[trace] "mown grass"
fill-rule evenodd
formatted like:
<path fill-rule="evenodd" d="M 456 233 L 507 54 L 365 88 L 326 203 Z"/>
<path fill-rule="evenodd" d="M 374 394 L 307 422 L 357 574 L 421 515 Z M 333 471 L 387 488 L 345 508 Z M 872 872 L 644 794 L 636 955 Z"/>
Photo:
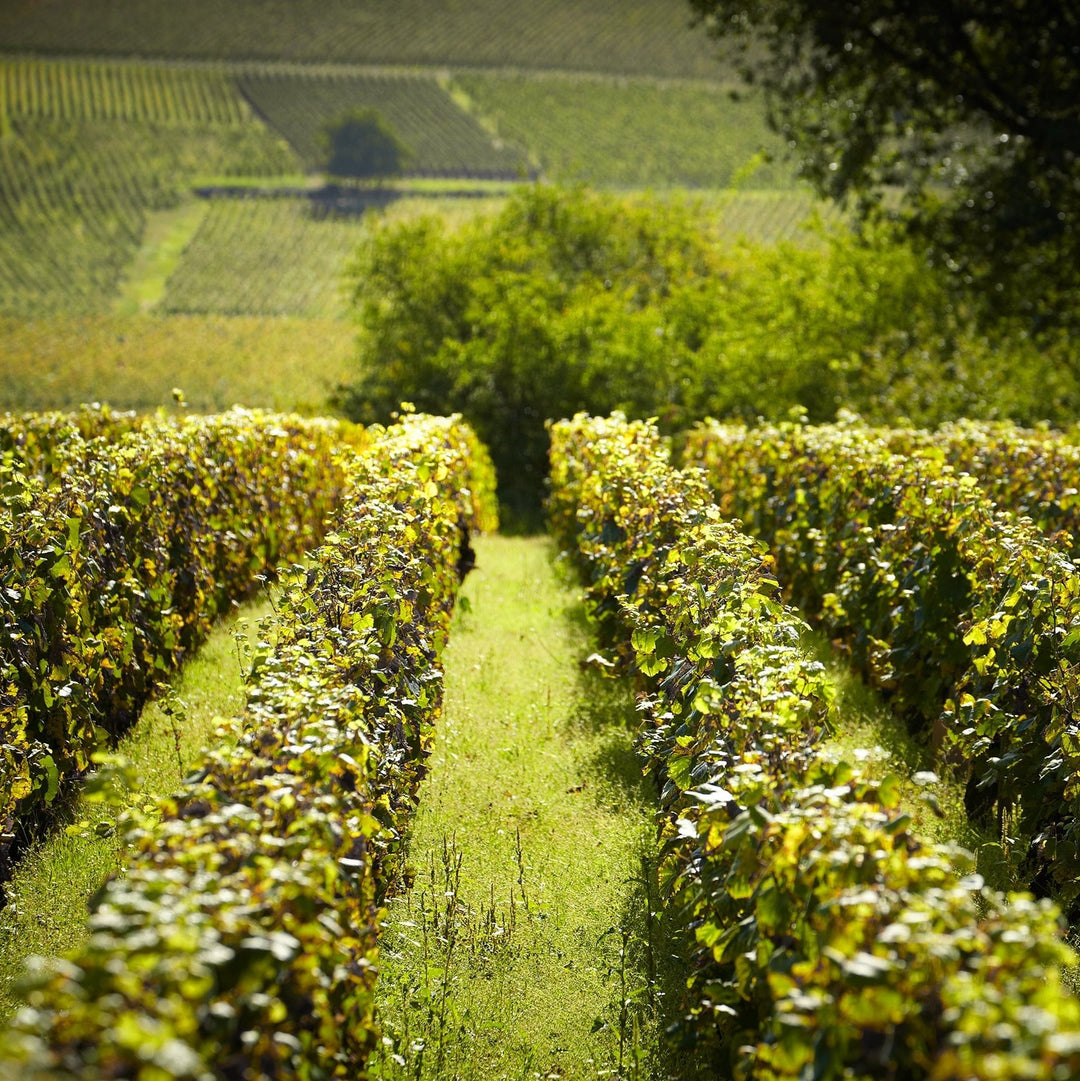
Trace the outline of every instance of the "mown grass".
<path fill-rule="evenodd" d="M 654 861 L 655 794 L 632 750 L 633 702 L 628 686 L 581 669 L 590 646 L 577 589 L 556 576 L 549 539 L 488 537 L 477 543 L 478 568 L 467 580 L 446 657 L 446 705 L 416 817 L 408 856 L 412 886 L 389 909 L 378 996 L 387 1041 L 374 1071 L 381 1078 L 583 1078 L 651 1076 L 658 1070 L 658 996 L 663 986 L 664 947 L 647 911 Z"/>
<path fill-rule="evenodd" d="M 243 706 L 243 676 L 259 621 L 270 614 L 269 601 L 258 601 L 244 605 L 233 620 L 222 621 L 166 693 L 147 706 L 136 726 L 99 767 L 96 797 L 72 798 L 56 812 L 56 821 L 44 839 L 27 850 L 6 890 L 8 903 L 0 912 L 0 1019 L 10 1016 L 20 1004 L 18 987 L 26 958 L 58 956 L 78 948 L 86 940 L 87 902 L 108 875 L 122 869 L 125 856 L 117 821 L 126 809 L 147 806 L 172 791 L 199 761 L 202 750 L 221 738 L 217 731 L 219 719 L 239 713 Z"/>

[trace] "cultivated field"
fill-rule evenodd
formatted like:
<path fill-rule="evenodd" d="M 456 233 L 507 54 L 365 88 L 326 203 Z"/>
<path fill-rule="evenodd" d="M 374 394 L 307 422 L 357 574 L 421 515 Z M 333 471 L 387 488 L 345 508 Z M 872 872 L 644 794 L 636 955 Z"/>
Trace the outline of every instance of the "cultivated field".
<path fill-rule="evenodd" d="M 496 143 L 473 117 L 461 109 L 434 75 L 386 74 L 357 75 L 285 74 L 269 73 L 241 75 L 237 86 L 263 118 L 290 143 L 309 170 L 318 171 L 323 163 L 317 137 L 325 124 L 351 109 L 372 109 L 381 114 L 402 141 L 408 152 L 406 174 L 462 176 L 496 176 L 517 179 L 526 169 L 519 151 Z"/>
<path fill-rule="evenodd" d="M 454 85 L 462 89 L 478 112 L 487 118 L 502 137 L 526 149 L 545 175 L 557 181 L 621 188 L 724 188 L 788 190 L 795 186 L 791 168 L 765 161 L 763 151 L 782 157 L 781 142 L 767 130 L 759 100 L 734 101 L 726 87 L 715 83 L 688 83 L 475 73 L 454 76 Z"/>
<path fill-rule="evenodd" d="M 306 201 L 294 199 L 237 199 L 216 200 L 186 249 L 180 265 L 170 278 L 160 308 L 165 313 L 274 316 L 287 315 L 326 319 L 344 314 L 346 307 L 340 270 L 358 244 L 365 226 L 358 216 L 321 215 Z"/>
<path fill-rule="evenodd" d="M 377 64 L 503 66 L 710 78 L 715 74 L 714 50 L 700 30 L 690 30 L 688 12 L 680 0 L 536 0 L 527 7 L 494 0 L 479 0 L 465 5 L 431 4 L 422 0 L 400 0 L 391 7 L 377 0 L 261 0 L 223 5 L 215 0 L 117 2 L 113 0 L 17 0 L 0 11 L 0 42 L 10 50 L 231 59 L 236 58 L 358 62 Z"/>

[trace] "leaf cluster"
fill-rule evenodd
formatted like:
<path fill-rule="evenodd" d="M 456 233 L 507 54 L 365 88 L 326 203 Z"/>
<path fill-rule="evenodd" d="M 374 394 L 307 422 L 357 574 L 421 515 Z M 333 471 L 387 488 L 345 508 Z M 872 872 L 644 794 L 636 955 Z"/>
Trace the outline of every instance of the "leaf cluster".
<path fill-rule="evenodd" d="M 0 460 L 18 464 L 20 469 L 48 480 L 62 468 L 67 449 L 78 448 L 83 440 L 100 439 L 111 442 L 143 425 L 144 417 L 133 412 L 116 410 L 105 404 L 95 403 L 81 406 L 73 411 L 54 410 L 45 412 L 9 413 L 0 416 Z"/>
<path fill-rule="evenodd" d="M 1076 458 L 1071 446 L 1048 437 L 1028 439 L 1003 427 L 966 426 L 917 435 L 870 429 L 853 422 L 816 428 L 797 424 L 749 429 L 702 426 L 689 436 L 687 458 L 705 467 L 725 511 L 742 517 L 749 531 L 769 542 L 790 595 L 849 646 L 853 660 L 871 682 L 890 693 L 915 730 L 936 741 L 945 757 L 968 778 L 967 808 L 976 823 L 1010 814 L 1028 844 L 1021 868 L 1031 884 L 1074 908 L 1080 895 L 1077 861 L 1080 850 L 1080 741 L 1077 717 L 1080 665 L 1080 592 L 1068 546 L 1044 530 L 1074 524 L 1068 471 L 1053 479 L 1042 470 L 1049 463 L 1065 469 Z M 1033 517 L 1020 517 L 992 501 L 988 492 Z M 908 445 L 911 455 L 893 453 L 889 443 Z"/>
<path fill-rule="evenodd" d="M 238 410 L 219 416 L 148 420 L 138 425 L 125 415 L 89 413 L 6 421 L 6 438 L 15 444 L 0 467 L 0 819 L 9 835 L 17 818 L 56 796 L 61 778 L 84 772 L 96 747 L 123 732 L 147 699 L 235 599 L 247 594 L 280 559 L 299 555 L 322 530 L 324 517 L 337 503 L 343 478 L 336 450 L 344 430 L 336 423 Z"/>
<path fill-rule="evenodd" d="M 1048 534 L 1055 534 L 1062 545 L 1075 554 L 1080 527 L 1080 493 L 1075 486 L 1080 473 L 1080 450 L 1075 427 L 1066 432 L 1047 428 L 1023 429 L 1012 423 L 964 420 L 929 429 L 899 428 L 881 432 L 891 450 L 899 454 L 940 455 L 958 472 L 968 473 L 978 479 L 979 487 L 996 503 L 1021 517 L 1029 518 Z"/>
<path fill-rule="evenodd" d="M 580 416 L 552 427 L 552 524 L 582 566 L 592 607 L 645 686 L 642 746 L 662 780 L 665 900 L 693 936 L 683 1034 L 728 1057 L 736 1077 L 946 1079 L 1066 1075 L 1080 1066 L 1080 1010 L 1062 991 L 1058 967 L 1069 959 L 1053 904 L 992 893 L 970 871 L 970 855 L 920 840 L 900 807 L 896 777 L 872 781 L 815 747 L 825 718 L 826 681 L 799 650 L 800 620 L 781 604 L 770 557 L 720 514 L 700 473 L 672 471 L 654 426 Z"/>
<path fill-rule="evenodd" d="M 104 887 L 93 903 L 90 943 L 79 955 L 41 974 L 3 1043 L 7 1066 L 27 1077 L 220 1079 L 356 1077 L 374 1043 L 373 992 L 381 899 L 396 878 L 392 856 L 416 792 L 443 694 L 439 660 L 458 583 L 457 562 L 462 531 L 491 522 L 490 467 L 472 435 L 452 419 L 412 417 L 386 431 L 368 432 L 368 446 L 342 455 L 346 490 L 332 530 L 306 564 L 284 572 L 276 641 L 258 649 L 246 713 L 231 724 L 236 741 L 210 753 L 182 791 L 162 803 L 156 816 L 134 821 L 128 835 L 129 871 Z"/>

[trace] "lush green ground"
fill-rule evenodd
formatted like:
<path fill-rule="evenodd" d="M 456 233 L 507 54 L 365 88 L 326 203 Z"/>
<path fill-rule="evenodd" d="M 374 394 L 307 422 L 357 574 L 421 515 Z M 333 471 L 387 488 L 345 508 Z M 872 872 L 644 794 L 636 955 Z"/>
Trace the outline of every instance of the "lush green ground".
<path fill-rule="evenodd" d="M 502 0 L 473 0 L 469 3 L 433 3 L 429 0 L 340 0 L 160 0 L 12 0 L 0 9 L 0 40 L 8 49 L 71 53 L 230 58 L 273 58 L 314 61 L 337 60 L 395 64 L 511 66 L 711 78 L 715 67 L 712 48 L 702 31 L 689 28 L 689 9 L 683 0 L 532 0 L 528 3 Z"/>
<path fill-rule="evenodd" d="M 414 825 L 409 857 L 416 883 L 390 907 L 378 993 L 385 1029 L 391 1041 L 374 1072 L 381 1077 L 489 1079 L 630 1077 L 657 1067 L 658 1017 L 649 966 L 663 951 L 646 918 L 645 868 L 655 874 L 654 793 L 630 747 L 635 714 L 630 687 L 579 664 L 592 650 L 577 586 L 562 579 L 552 562 L 553 546 L 546 538 L 484 537 L 477 540 L 477 569 L 467 580 L 445 657 L 446 701 Z"/>

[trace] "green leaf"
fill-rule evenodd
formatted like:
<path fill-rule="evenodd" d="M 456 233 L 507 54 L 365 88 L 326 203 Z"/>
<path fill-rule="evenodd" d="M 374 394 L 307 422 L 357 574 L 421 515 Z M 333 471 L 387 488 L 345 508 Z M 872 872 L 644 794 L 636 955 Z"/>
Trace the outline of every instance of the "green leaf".
<path fill-rule="evenodd" d="M 902 785 L 899 777 L 895 774 L 888 774 L 878 785 L 878 797 L 882 805 L 889 809 L 895 808 L 900 803 Z"/>

